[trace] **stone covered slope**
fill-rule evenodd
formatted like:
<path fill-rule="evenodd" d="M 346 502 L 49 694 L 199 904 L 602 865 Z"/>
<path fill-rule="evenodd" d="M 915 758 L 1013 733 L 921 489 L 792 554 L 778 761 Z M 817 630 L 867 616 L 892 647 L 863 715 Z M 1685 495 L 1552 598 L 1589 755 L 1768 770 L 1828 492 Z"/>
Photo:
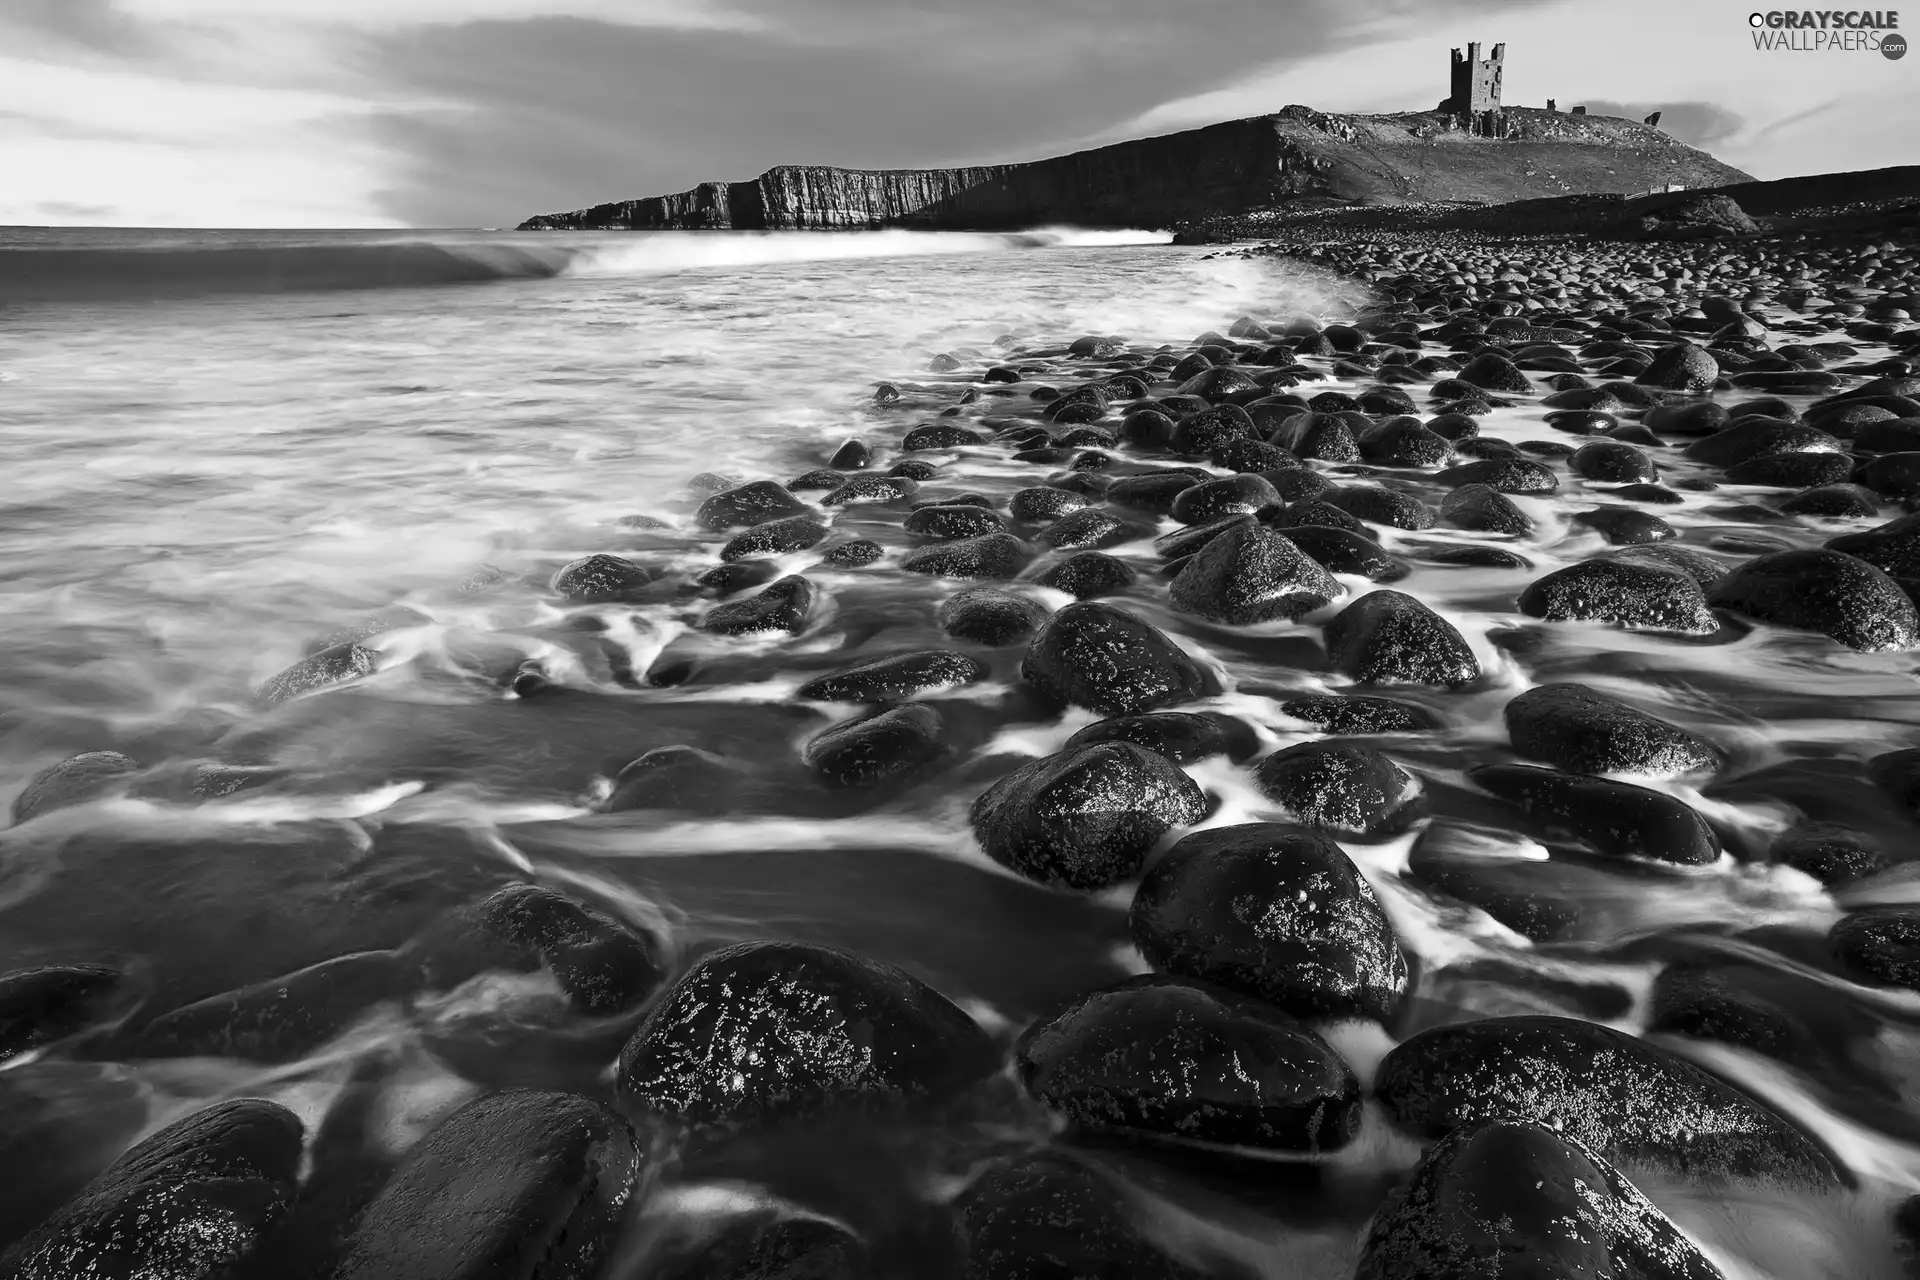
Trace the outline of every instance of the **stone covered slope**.
<path fill-rule="evenodd" d="M 871 171 L 782 165 L 749 182 L 703 184 L 691 190 L 529 218 L 520 229 L 834 229 L 899 227 L 988 230 L 1066 223 L 1090 227 L 1157 227 L 1315 198 L 1381 203 L 1432 201 L 1506 201 L 1592 192 L 1637 192 L 1676 182 L 1695 188 L 1747 181 L 1746 175 L 1650 127 L 1621 119 L 1509 108 L 1510 137 L 1495 140 L 1464 133 L 1437 112 L 1376 116 L 1331 115 L 1292 105 L 1280 112 L 1028 163 L 956 169 Z"/>

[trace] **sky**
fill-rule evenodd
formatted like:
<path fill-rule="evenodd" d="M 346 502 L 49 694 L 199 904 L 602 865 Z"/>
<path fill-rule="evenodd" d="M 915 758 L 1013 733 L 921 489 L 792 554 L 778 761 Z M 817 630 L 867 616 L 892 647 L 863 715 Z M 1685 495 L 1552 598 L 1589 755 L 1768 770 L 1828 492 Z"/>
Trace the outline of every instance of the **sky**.
<path fill-rule="evenodd" d="M 0 224 L 249 227 L 510 227 L 532 214 L 749 178 L 778 163 L 919 168 L 1028 159 L 1275 110 L 1292 103 L 1353 112 L 1431 109 L 1445 94 L 1449 47 L 1506 42 L 1505 101 L 1639 116 L 1659 108 L 1669 132 L 1760 178 L 1920 163 L 1920 52 L 1894 62 L 1873 51 L 1757 51 L 1747 21 L 1756 0 L 1066 0 L 0 0 Z"/>

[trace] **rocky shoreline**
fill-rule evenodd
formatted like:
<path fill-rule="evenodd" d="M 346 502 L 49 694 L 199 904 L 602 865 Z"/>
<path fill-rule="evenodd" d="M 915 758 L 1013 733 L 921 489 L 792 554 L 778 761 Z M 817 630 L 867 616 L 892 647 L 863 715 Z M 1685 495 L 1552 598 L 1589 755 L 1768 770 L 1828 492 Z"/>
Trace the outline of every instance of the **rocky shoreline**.
<path fill-rule="evenodd" d="M 1651 645 L 1736 646 L 1759 631 L 1797 634 L 1813 668 L 1920 646 L 1920 283 L 1912 235 L 1795 233 L 1640 243 L 1313 224 L 1247 253 L 1295 259 L 1337 297 L 1324 315 L 1248 315 L 1175 348 L 1080 333 L 940 353 L 917 376 L 876 385 L 863 431 L 799 476 L 700 474 L 677 509 L 632 518 L 592 556 L 477 573 L 445 598 L 523 595 L 554 615 L 544 657 L 497 643 L 467 673 L 494 715 L 564 751 L 556 716 L 590 698 L 571 653 L 638 699 L 803 675 L 759 758 L 684 740 L 651 747 L 602 780 L 590 822 L 876 804 L 943 775 L 974 795 L 956 834 L 1023 888 L 1122 897 L 1135 975 L 1080 990 L 1028 1026 L 1006 1026 L 895 964 L 777 935 L 698 949 L 575 881 L 409 874 L 349 846 L 329 887 L 356 915 L 333 955 L 206 993 L 209 977 L 75 961 L 0 976 L 0 1061 L 73 1068 L 179 1058 L 294 1064 L 381 1007 L 431 1027 L 435 1053 L 475 1087 L 395 1151 L 374 1118 L 400 1064 L 369 1053 L 313 1127 L 278 1102 L 241 1097 L 193 1112 L 8 1204 L 0 1277 L 322 1277 L 1231 1276 L 1278 1258 L 1230 1256 L 1140 1210 L 1141 1189 L 1197 1167 L 1231 1179 L 1298 1178 L 1318 1216 L 1297 1229 L 1345 1242 L 1359 1280 L 1484 1274 L 1517 1261 L 1544 1273 L 1700 1278 L 1728 1274 L 1662 1203 L 1662 1192 L 1743 1188 L 1816 1201 L 1852 1196 L 1888 1241 L 1920 1219 L 1900 1187 L 1740 1083 L 1699 1065 L 1675 1041 L 1733 1045 L 1823 1084 L 1823 1103 L 1864 1123 L 1899 1109 L 1896 1077 L 1862 1053 L 1886 994 L 1920 990 L 1920 909 L 1898 903 L 1912 841 L 1920 752 L 1766 763 L 1544 663 L 1554 634 L 1616 627 Z M 1832 909 L 1828 929 L 1650 933 L 1627 944 L 1658 963 L 1640 1035 L 1618 1030 L 1635 998 L 1604 978 L 1556 986 L 1523 957 L 1565 944 L 1620 880 L 1744 876 L 1770 867 L 1804 875 Z M 89 810 L 126 795 L 180 808 L 249 802 L 298 781 L 248 756 L 157 762 L 102 750 L 49 767 L 14 802 L 17 841 L 52 832 L 81 864 Z M 390 669 L 381 640 L 433 619 L 425 600 L 366 619 L 257 690 L 258 711 L 325 706 Z M 1382 903 L 1392 892 L 1505 930 L 1514 969 L 1474 977 L 1496 996 L 1478 1004 Z M 829 608 L 920 606 L 944 642 L 905 652 L 801 652 Z M 1393 585 L 1434 566 L 1476 574 L 1524 626 L 1480 629 Z M 1248 670 L 1323 671 L 1326 693 L 1271 697 L 1303 739 L 1271 750 L 1233 700 L 1266 697 Z M 503 977 L 547 983 L 554 1000 L 532 1025 L 488 1007 L 436 1023 L 446 995 Z M 670 603 L 690 624 L 638 664 L 616 639 L 636 608 Z M 675 1188 L 763 1177 L 780 1192 L 681 1214 Z M 1540 840 L 1552 858 L 1487 857 L 1470 836 L 1477 823 Z M 993 749 L 1002 730 L 1080 725 L 1038 757 Z M 1736 819 L 1756 792 L 1797 806 L 1784 831 Z M 1222 822 L 1223 776 L 1280 820 Z M 1705 495 L 1720 531 L 1695 537 L 1661 516 Z M 28 1111 L 25 1072 L 4 1071 L 0 1099 Z M 950 481 L 960 460 L 991 463 L 978 486 Z M 1521 417 L 1536 435 L 1513 443 L 1487 427 Z M 1366 855 L 1403 841 L 1402 868 Z M 1836 536 L 1827 520 L 1886 519 Z"/>

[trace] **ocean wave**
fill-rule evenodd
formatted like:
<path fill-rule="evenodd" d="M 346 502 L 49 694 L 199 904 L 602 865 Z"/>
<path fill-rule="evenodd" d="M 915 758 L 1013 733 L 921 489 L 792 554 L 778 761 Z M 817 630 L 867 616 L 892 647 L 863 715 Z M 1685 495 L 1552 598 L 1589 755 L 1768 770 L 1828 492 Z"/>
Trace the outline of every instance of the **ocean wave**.
<path fill-rule="evenodd" d="M 1171 235 L 1148 231 L 1089 231 L 1061 226 L 1002 233 L 890 230 L 874 232 L 669 232 L 613 233 L 555 243 L 548 237 L 481 241 L 383 240 L 374 242 L 259 245 L 208 243 L 88 247 L 79 234 L 71 245 L 0 248 L 0 303 L 97 301 L 202 295 L 423 287 L 559 277 L 612 278 L 698 269 L 759 266 L 796 262 L 1166 243 Z"/>

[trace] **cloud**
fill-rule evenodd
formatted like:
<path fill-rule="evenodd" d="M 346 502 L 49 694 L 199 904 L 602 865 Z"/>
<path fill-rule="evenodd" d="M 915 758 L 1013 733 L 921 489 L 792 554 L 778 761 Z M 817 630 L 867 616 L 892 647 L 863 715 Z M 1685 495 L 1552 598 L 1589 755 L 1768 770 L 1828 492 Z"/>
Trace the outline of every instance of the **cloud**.
<path fill-rule="evenodd" d="M 1660 128 L 1673 137 L 1692 146 L 1709 148 L 1735 137 L 1747 123 L 1741 115 L 1725 107 L 1706 101 L 1684 101 L 1664 103 L 1624 103 L 1593 99 L 1562 101 L 1563 110 L 1582 104 L 1593 114 L 1641 120 L 1657 110 L 1661 113 Z"/>

